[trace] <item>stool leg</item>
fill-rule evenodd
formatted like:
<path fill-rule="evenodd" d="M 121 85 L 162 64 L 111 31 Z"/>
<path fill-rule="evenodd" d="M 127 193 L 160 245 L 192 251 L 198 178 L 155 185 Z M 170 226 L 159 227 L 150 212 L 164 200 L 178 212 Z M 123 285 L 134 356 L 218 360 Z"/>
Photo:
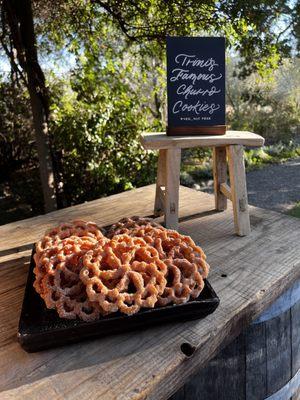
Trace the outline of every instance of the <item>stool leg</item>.
<path fill-rule="evenodd" d="M 160 150 L 159 153 L 157 171 L 156 190 L 155 199 L 154 210 L 154 214 L 155 216 L 159 216 L 163 214 L 164 212 L 164 201 L 162 198 L 163 194 L 162 193 L 161 187 L 166 185 L 166 154 L 167 150 Z"/>
<path fill-rule="evenodd" d="M 226 147 L 213 147 L 213 172 L 214 184 L 215 206 L 216 210 L 226 210 L 227 206 L 227 199 L 225 195 L 220 191 L 220 187 L 221 183 L 227 183 L 227 170 L 226 151 Z"/>
<path fill-rule="evenodd" d="M 241 236 L 245 236 L 249 234 L 251 230 L 250 225 L 246 181 L 245 169 L 244 160 L 244 151 L 243 146 L 239 145 L 232 145 L 227 147 L 227 152 L 229 168 L 230 183 L 234 218 L 235 231 L 237 235 Z"/>
<path fill-rule="evenodd" d="M 166 179 L 165 202 L 165 225 L 167 228 L 177 230 L 178 228 L 178 213 L 179 195 L 180 173 L 181 149 L 175 148 L 173 149 L 167 149 L 166 158 Z"/>

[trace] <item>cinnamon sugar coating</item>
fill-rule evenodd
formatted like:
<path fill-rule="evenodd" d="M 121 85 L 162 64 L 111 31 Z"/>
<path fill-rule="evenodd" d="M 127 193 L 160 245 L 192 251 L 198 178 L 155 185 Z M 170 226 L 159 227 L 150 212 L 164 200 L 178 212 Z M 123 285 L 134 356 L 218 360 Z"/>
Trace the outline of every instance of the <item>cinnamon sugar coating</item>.
<path fill-rule="evenodd" d="M 151 226 L 160 229 L 165 229 L 163 226 L 156 222 L 151 218 L 150 218 L 134 216 L 130 218 L 124 218 L 119 221 L 111 226 L 107 234 L 107 237 L 111 238 L 116 235 L 123 234 L 130 234 L 130 231 L 137 228 L 145 226 Z"/>
<path fill-rule="evenodd" d="M 96 224 L 79 220 L 62 224 L 46 232 L 45 236 L 36 244 L 35 263 L 34 271 L 35 277 L 34 287 L 43 299 L 47 308 L 55 309 L 61 318 L 79 318 L 86 321 L 91 321 L 110 313 L 119 312 L 131 315 L 142 309 L 184 303 L 199 296 L 204 286 L 204 281 L 210 270 L 203 250 L 189 237 L 163 227 L 149 218 L 132 217 L 123 219 L 110 227 L 106 238 Z"/>
<path fill-rule="evenodd" d="M 85 284 L 89 300 L 98 301 L 100 306 L 107 312 L 114 312 L 119 311 L 127 314 L 131 314 L 135 313 L 144 307 L 154 307 L 157 301 L 159 295 L 163 293 L 166 283 L 165 275 L 167 271 L 167 266 L 159 258 L 158 252 L 152 247 L 147 245 L 145 241 L 141 238 L 137 238 L 126 235 L 117 235 L 103 246 L 95 247 L 93 251 L 87 252 L 83 258 L 83 267 L 80 273 L 81 280 Z"/>

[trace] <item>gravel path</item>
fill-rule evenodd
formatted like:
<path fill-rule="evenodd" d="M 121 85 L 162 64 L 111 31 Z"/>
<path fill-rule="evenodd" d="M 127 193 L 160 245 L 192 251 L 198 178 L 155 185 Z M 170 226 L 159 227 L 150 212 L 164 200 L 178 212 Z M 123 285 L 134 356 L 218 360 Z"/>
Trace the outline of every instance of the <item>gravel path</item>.
<path fill-rule="evenodd" d="M 281 212 L 285 212 L 293 207 L 295 203 L 300 201 L 300 158 L 299 158 L 280 164 L 268 165 L 260 169 L 251 171 L 247 173 L 247 183 L 249 204 L 263 208 L 270 209 Z M 201 190 L 212 193 L 212 186 L 213 182 L 209 181 L 207 186 Z"/>
<path fill-rule="evenodd" d="M 261 169 L 252 171 L 247 173 L 247 178 L 248 196 L 249 204 L 264 208 L 271 209 L 277 211 L 284 212 L 293 207 L 296 202 L 300 201 L 300 157 L 282 164 L 269 165 Z"/>

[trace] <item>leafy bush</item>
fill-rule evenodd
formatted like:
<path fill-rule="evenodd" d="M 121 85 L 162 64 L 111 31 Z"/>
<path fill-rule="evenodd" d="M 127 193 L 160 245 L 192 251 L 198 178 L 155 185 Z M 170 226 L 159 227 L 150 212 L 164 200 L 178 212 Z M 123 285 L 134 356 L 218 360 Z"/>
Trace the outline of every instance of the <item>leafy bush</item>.
<path fill-rule="evenodd" d="M 288 211 L 288 214 L 294 217 L 300 218 L 300 202 L 297 202 L 293 208 Z"/>
<path fill-rule="evenodd" d="M 69 86 L 58 81 L 53 86 L 52 124 L 51 128 L 54 134 L 56 150 L 60 151 L 61 177 L 65 203 L 69 205 L 78 203 L 150 183 L 154 180 L 156 155 L 152 152 L 145 152 L 142 148 L 139 141 L 139 132 L 147 127 L 147 115 L 140 107 L 137 95 L 131 91 L 126 82 L 120 80 L 120 75 L 112 74 L 107 67 L 103 67 L 99 74 L 87 67 L 82 70 L 76 70 L 71 79 Z"/>
<path fill-rule="evenodd" d="M 10 207 L 13 214 L 15 209 L 25 206 L 26 212 L 23 214 L 27 216 L 43 211 L 43 202 L 38 167 L 38 159 L 36 150 L 32 124 L 30 102 L 25 89 L 12 82 L 3 75 L 0 82 L 0 168 L 1 172 L 0 177 L 0 192 L 1 208 L 8 198 Z M 30 205 L 29 211 L 26 205 Z"/>
<path fill-rule="evenodd" d="M 298 82 L 300 78 L 300 63 L 299 59 L 291 59 L 284 62 L 272 75 L 264 79 L 257 74 L 253 74 L 242 81 L 236 76 L 235 62 L 229 63 L 227 77 L 227 122 L 231 129 L 238 130 L 249 130 L 258 133 L 265 137 L 268 143 L 273 143 L 279 140 L 287 142 L 299 132 L 300 124 L 300 95 Z"/>
<path fill-rule="evenodd" d="M 32 128 L 30 106 L 29 100 L 24 89 L 12 83 L 3 76 L 0 79 L 0 168 L 2 172 L 0 178 L 2 181 L 7 179 L 12 172 L 21 167 L 30 168 L 37 162 L 37 159 L 32 132 Z"/>

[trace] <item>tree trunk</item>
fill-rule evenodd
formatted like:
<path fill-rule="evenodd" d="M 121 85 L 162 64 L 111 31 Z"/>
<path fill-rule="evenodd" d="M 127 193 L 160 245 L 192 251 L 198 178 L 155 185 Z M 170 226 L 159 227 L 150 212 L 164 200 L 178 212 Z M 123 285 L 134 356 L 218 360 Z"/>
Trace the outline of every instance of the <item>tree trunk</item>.
<path fill-rule="evenodd" d="M 7 20 L 10 30 L 11 37 L 13 45 L 17 52 L 17 59 L 22 69 L 26 74 L 29 93 L 31 102 L 36 141 L 38 154 L 40 175 L 44 199 L 44 206 L 45 212 L 50 212 L 57 208 L 55 184 L 55 179 L 53 169 L 53 161 L 49 139 L 48 124 L 49 112 L 48 95 L 43 72 L 39 65 L 37 53 L 33 19 L 31 4 L 31 0 L 4 0 L 3 5 L 6 12 Z"/>
<path fill-rule="evenodd" d="M 39 168 L 44 200 L 44 209 L 46 213 L 54 210 L 57 208 L 56 197 L 55 184 L 52 160 L 49 144 L 48 125 L 48 120 L 46 116 L 42 105 L 38 95 L 37 95 L 34 84 L 31 83 L 32 77 L 28 73 L 29 88 L 33 118 L 36 140 L 39 163 Z"/>

